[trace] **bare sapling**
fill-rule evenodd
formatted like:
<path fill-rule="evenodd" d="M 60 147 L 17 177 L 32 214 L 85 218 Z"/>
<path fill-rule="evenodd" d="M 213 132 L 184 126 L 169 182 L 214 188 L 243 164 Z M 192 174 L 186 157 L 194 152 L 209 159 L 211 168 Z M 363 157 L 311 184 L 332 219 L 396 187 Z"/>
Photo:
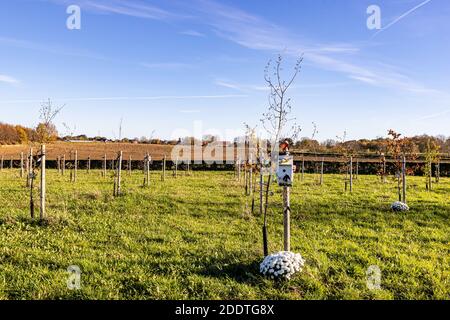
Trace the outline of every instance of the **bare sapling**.
<path fill-rule="evenodd" d="M 295 64 L 293 73 L 287 80 L 283 80 L 283 70 L 282 65 L 283 59 L 280 54 L 275 62 L 269 61 L 265 69 L 265 81 L 270 89 L 269 100 L 269 104 L 267 112 L 263 114 L 262 125 L 271 138 L 271 152 L 272 166 L 271 175 L 274 168 L 278 163 L 279 153 L 279 144 L 282 139 L 290 138 L 294 141 L 300 130 L 299 126 L 292 122 L 296 120 L 291 116 L 292 110 L 291 103 L 291 99 L 287 96 L 287 92 L 296 78 L 300 71 L 303 57 L 300 57 Z M 290 187 L 284 185 L 283 190 L 283 214 L 284 236 L 284 251 L 290 251 Z M 289 129 L 290 122 L 292 125 Z M 268 188 L 267 193 L 269 192 L 270 188 Z"/>

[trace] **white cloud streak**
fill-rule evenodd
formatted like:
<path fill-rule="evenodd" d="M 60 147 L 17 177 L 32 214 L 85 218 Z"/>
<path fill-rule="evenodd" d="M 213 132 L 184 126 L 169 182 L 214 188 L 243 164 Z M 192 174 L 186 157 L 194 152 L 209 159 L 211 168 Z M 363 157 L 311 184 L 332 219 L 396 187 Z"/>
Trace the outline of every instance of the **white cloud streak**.
<path fill-rule="evenodd" d="M 0 82 L 6 83 L 9 84 L 18 84 L 19 82 L 20 81 L 10 76 L 6 75 L 0 74 Z"/>
<path fill-rule="evenodd" d="M 372 37 L 373 38 L 382 32 L 385 31 L 397 23 L 401 20 L 405 18 L 420 8 L 432 1 L 433 0 L 427 0 L 423 2 L 404 13 L 396 18 L 391 22 L 381 29 L 375 33 Z"/>
<path fill-rule="evenodd" d="M 224 99 L 245 98 L 249 96 L 242 94 L 240 95 L 178 95 L 156 96 L 147 96 L 125 97 L 98 97 L 76 98 L 63 98 L 53 99 L 53 101 L 58 102 L 74 102 L 97 101 L 121 101 L 144 100 L 191 100 L 214 99 Z M 0 104 L 30 103 L 39 103 L 43 100 L 35 99 L 23 99 L 21 100 L 8 100 L 0 101 Z"/>

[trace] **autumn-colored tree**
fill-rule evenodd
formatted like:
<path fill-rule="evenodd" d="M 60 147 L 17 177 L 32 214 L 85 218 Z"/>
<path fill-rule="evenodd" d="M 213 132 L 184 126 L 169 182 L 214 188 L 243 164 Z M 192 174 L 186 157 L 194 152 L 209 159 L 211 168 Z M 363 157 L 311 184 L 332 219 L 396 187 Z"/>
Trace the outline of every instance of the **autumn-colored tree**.
<path fill-rule="evenodd" d="M 418 149 L 416 144 L 410 139 L 406 137 L 402 137 L 402 135 L 391 129 L 390 129 L 388 133 L 388 138 L 386 148 L 389 155 L 393 160 L 394 167 L 395 173 L 395 177 L 397 180 L 397 185 L 398 189 L 399 199 L 402 199 L 401 189 L 402 178 L 403 159 L 414 160 L 417 158 Z M 414 168 L 410 167 L 405 169 L 405 175 L 410 174 L 414 172 Z"/>
<path fill-rule="evenodd" d="M 27 144 L 29 141 L 30 140 L 28 134 L 27 129 L 19 125 L 16 125 L 16 130 L 19 140 L 20 143 L 23 144 Z"/>

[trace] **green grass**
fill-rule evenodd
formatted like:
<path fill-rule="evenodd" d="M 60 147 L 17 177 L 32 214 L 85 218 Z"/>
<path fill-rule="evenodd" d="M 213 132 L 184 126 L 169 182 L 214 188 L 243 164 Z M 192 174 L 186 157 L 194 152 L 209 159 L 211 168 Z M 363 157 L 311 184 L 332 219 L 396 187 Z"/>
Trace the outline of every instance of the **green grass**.
<path fill-rule="evenodd" d="M 433 192 L 424 191 L 424 177 L 409 177 L 408 201 L 412 211 L 405 213 L 392 213 L 389 208 L 397 196 L 394 181 L 383 185 L 375 176 L 360 176 L 355 185 L 353 194 L 343 192 L 342 176 L 326 174 L 324 186 L 315 185 L 313 175 L 307 175 L 304 182 L 297 182 L 292 191 L 292 251 L 300 253 L 307 261 L 304 272 L 288 282 L 274 282 L 259 275 L 259 264 L 262 260 L 261 225 L 262 219 L 257 213 L 257 199 L 255 213 L 251 214 L 251 198 L 244 196 L 243 188 L 230 172 L 194 172 L 193 176 L 168 177 L 163 184 L 157 171 L 153 173 L 151 189 L 140 187 L 144 175 L 138 170 L 131 177 L 124 173 L 123 196 L 112 198 L 112 177 L 101 179 L 99 171 L 80 171 L 77 184 L 70 183 L 68 175 L 61 177 L 53 170 L 48 171 L 48 221 L 42 225 L 29 218 L 27 192 L 16 171 L 3 170 L 0 174 L 0 299 L 450 299 L 450 178 L 442 179 Z M 275 194 L 271 198 L 269 221 L 270 252 L 282 250 L 282 220 L 280 187 L 274 185 Z M 67 290 L 67 267 L 77 264 L 82 270 L 82 290 Z M 368 290 L 366 283 L 366 270 L 371 265 L 377 265 L 382 271 L 381 290 Z"/>

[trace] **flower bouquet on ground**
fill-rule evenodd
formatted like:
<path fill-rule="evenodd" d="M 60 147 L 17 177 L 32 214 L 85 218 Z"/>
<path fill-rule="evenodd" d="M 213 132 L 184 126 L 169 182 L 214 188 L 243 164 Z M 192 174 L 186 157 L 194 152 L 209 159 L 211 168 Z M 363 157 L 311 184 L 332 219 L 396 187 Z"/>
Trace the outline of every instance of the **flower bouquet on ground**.
<path fill-rule="evenodd" d="M 409 210 L 409 206 L 403 202 L 397 201 L 391 205 L 391 209 L 396 212 L 402 212 L 407 211 Z"/>
<path fill-rule="evenodd" d="M 292 252 L 283 251 L 267 256 L 264 260 L 260 266 L 260 271 L 263 275 L 271 278 L 272 279 L 285 279 L 289 280 L 295 274 L 302 271 L 305 261 L 300 254 L 296 254 Z"/>

